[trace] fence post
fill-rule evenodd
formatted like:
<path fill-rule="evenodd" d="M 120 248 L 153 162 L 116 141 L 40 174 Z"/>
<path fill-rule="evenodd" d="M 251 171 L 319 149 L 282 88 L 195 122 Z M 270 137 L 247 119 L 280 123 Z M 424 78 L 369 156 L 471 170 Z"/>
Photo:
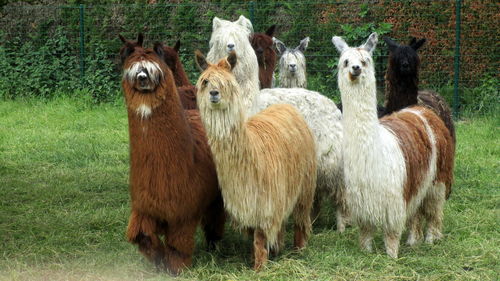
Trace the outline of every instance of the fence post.
<path fill-rule="evenodd" d="M 84 33 L 84 5 L 80 3 L 79 10 L 79 17 L 80 37 L 80 77 L 82 84 L 83 84 L 85 73 L 85 47 L 84 43 L 85 38 Z"/>
<path fill-rule="evenodd" d="M 249 4 L 249 8 L 250 20 L 252 23 L 255 31 L 255 3 L 254 1 L 250 1 Z"/>
<path fill-rule="evenodd" d="M 455 39 L 455 43 L 454 66 L 454 84 L 453 107 L 453 115 L 456 120 L 459 116 L 459 88 L 460 66 L 460 41 L 461 35 L 460 37 L 461 29 L 461 8 L 462 0 L 456 0 L 456 16 L 455 35 L 456 33 Z"/>

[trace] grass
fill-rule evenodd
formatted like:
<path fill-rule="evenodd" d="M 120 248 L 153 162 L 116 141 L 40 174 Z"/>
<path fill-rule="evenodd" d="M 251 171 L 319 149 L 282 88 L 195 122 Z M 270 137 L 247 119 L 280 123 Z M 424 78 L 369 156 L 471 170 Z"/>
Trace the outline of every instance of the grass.
<path fill-rule="evenodd" d="M 62 98 L 47 102 L 0 101 L 0 245 L 2 250 L 0 258 L 0 280 L 170 280 L 169 276 L 157 271 L 142 258 L 135 247 L 125 241 L 125 231 L 129 213 L 128 174 L 128 136 L 126 114 L 123 103 L 91 106 L 86 102 Z M 385 255 L 380 232 L 376 238 L 376 252 L 371 254 L 362 253 L 357 242 L 358 229 L 351 227 L 342 235 L 335 232 L 333 209 L 325 207 L 323 215 L 314 226 L 314 234 L 305 250 L 298 252 L 291 251 L 291 232 L 287 233 L 287 246 L 278 257 L 273 258 L 266 269 L 256 274 L 250 267 L 250 241 L 227 226 L 226 235 L 215 253 L 207 252 L 199 232 L 193 267 L 182 274 L 178 279 L 183 280 L 423 280 L 498 280 L 500 276 L 500 172 L 500 122 L 498 114 L 488 116 L 465 118 L 457 124 L 458 146 L 456 156 L 455 181 L 453 193 L 445 208 L 445 238 L 434 245 L 421 244 L 413 248 L 402 244 L 399 259 L 393 260 Z"/>

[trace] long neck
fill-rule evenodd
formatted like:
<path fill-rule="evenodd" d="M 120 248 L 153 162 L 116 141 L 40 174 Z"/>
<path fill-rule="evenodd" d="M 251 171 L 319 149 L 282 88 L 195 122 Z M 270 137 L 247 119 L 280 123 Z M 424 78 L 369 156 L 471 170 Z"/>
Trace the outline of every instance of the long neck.
<path fill-rule="evenodd" d="M 375 77 L 369 81 L 359 82 L 346 81 L 343 79 L 339 79 L 339 87 L 341 94 L 343 108 L 344 144 L 350 146 L 360 146 L 364 149 L 370 146 L 369 143 L 375 143 L 379 133 L 379 123 L 377 114 L 376 97 L 376 88 Z"/>
<path fill-rule="evenodd" d="M 192 85 L 188 78 L 186 73 L 180 60 L 177 60 L 176 65 L 176 71 L 173 73 L 175 82 L 178 87 L 185 86 L 190 86 Z"/>
<path fill-rule="evenodd" d="M 412 105 L 417 104 L 418 88 L 418 75 L 410 75 L 406 76 L 399 73 L 389 66 L 386 77 L 386 91 L 385 114 L 389 114 L 393 112 Z"/>

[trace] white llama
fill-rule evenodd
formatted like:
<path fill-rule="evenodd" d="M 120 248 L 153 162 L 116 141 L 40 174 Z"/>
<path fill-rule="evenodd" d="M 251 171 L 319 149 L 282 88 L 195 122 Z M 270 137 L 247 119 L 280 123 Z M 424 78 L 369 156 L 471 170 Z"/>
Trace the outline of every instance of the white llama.
<path fill-rule="evenodd" d="M 304 52 L 306 49 L 310 40 L 309 37 L 304 38 L 296 48 L 289 48 L 285 46 L 285 44 L 276 38 L 272 37 L 279 55 L 281 56 L 279 62 L 279 83 L 280 87 L 287 88 L 307 88 L 306 65 L 306 59 L 304 55 Z"/>
<path fill-rule="evenodd" d="M 290 104 L 296 107 L 303 116 L 314 135 L 317 149 L 318 169 L 316 196 L 315 203 L 315 214 L 319 208 L 320 201 L 328 195 L 332 195 L 337 209 L 337 228 L 341 233 L 345 228 L 344 218 L 347 211 L 344 207 L 342 192 L 343 188 L 342 155 L 341 149 L 342 139 L 341 113 L 336 106 L 334 102 L 317 92 L 299 88 L 280 88 L 264 89 L 259 92 L 258 61 L 247 36 L 253 31 L 252 23 L 242 15 L 234 22 L 213 18 L 213 30 L 210 42 L 210 51 L 206 59 L 211 63 L 216 63 L 221 59 L 227 56 L 231 50 L 235 50 L 238 55 L 238 63 L 232 71 L 248 99 L 254 101 L 249 114 L 262 110 L 273 104 L 282 103 Z"/>
<path fill-rule="evenodd" d="M 321 200 L 329 195 L 333 196 L 334 201 L 337 211 L 337 229 L 342 233 L 345 228 L 345 223 L 343 218 L 347 215 L 342 193 L 344 187 L 343 176 L 342 152 L 341 148 L 342 142 L 342 114 L 333 101 L 317 92 L 299 88 L 288 89 L 282 88 L 262 89 L 259 93 L 258 62 L 247 35 L 253 31 L 252 23 L 244 16 L 240 16 L 238 20 L 234 22 L 214 18 L 212 36 L 210 40 L 210 51 L 206 59 L 211 63 L 215 63 L 228 55 L 231 50 L 236 49 L 238 56 L 238 63 L 233 71 L 236 79 L 245 92 L 254 102 L 249 114 L 262 110 L 273 104 L 282 103 L 290 104 L 296 107 L 303 116 L 314 135 L 318 162 L 318 176 L 315 203 L 315 216 L 318 210 Z"/>
<path fill-rule="evenodd" d="M 338 82 L 343 105 L 343 126 L 344 130 L 343 149 L 344 171 L 346 187 L 346 200 L 353 219 L 360 227 L 360 244 L 363 249 L 371 252 L 373 235 L 376 227 L 382 228 L 384 232 L 384 239 L 387 255 L 397 259 L 400 238 L 407 221 L 410 229 L 407 244 L 414 245 L 420 237 L 422 226 L 421 218 L 427 219 L 427 228 L 426 241 L 430 243 L 442 237 L 441 231 L 444 202 L 451 189 L 453 173 L 454 145 L 450 133 L 441 119 L 431 110 L 418 106 L 410 107 L 379 120 L 377 116 L 376 97 L 376 84 L 373 60 L 371 56 L 377 42 L 377 33 L 372 33 L 364 45 L 357 48 L 350 48 L 341 37 L 333 37 L 332 41 L 341 54 L 338 66 Z"/>

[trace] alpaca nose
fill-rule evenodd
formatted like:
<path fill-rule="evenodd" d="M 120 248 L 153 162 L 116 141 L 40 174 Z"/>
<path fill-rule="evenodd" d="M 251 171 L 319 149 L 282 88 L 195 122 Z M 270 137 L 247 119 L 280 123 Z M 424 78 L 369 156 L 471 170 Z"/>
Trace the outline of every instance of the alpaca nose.
<path fill-rule="evenodd" d="M 219 92 L 215 90 L 213 90 L 209 92 L 212 97 L 216 97 L 215 96 L 219 95 Z"/>
<path fill-rule="evenodd" d="M 139 81 L 143 81 L 147 79 L 147 75 L 143 72 L 140 72 L 137 77 L 138 77 Z"/>
<path fill-rule="evenodd" d="M 358 65 L 353 65 L 352 68 L 354 71 L 359 71 L 360 70 L 360 66 Z"/>
<path fill-rule="evenodd" d="M 235 45 L 233 43 L 229 43 L 228 45 L 227 43 L 227 47 L 230 49 L 233 49 Z"/>

